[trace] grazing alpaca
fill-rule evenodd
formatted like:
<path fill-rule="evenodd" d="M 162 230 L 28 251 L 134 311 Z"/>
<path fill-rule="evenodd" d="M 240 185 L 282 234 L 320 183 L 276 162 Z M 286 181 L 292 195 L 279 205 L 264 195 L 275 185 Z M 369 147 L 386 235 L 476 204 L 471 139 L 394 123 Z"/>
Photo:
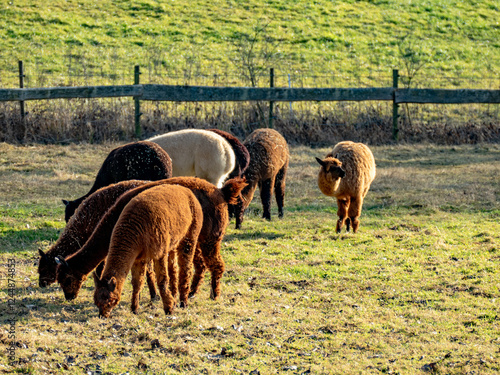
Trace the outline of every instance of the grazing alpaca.
<path fill-rule="evenodd" d="M 56 271 L 57 265 L 55 259 L 57 257 L 65 258 L 80 249 L 90 236 L 101 218 L 108 208 L 112 206 L 116 201 L 124 192 L 141 185 L 145 183 L 140 181 L 126 181 L 122 183 L 113 185 L 98 190 L 89 196 L 78 208 L 67 224 L 56 243 L 45 253 L 41 250 L 39 250 L 40 257 L 38 269 L 39 277 L 39 286 L 43 288 L 51 284 L 56 281 Z"/>
<path fill-rule="evenodd" d="M 376 174 L 376 167 L 374 158 L 372 153 L 366 145 L 349 141 L 345 141 L 337 144 L 331 152 L 326 155 L 325 159 L 315 158 L 321 166 L 318 177 L 318 185 L 323 194 L 337 198 L 339 220 L 337 221 L 336 230 L 339 234 L 345 222 L 348 233 L 352 224 L 353 233 L 356 233 L 359 227 L 359 219 L 362 209 L 364 199 Z"/>
<path fill-rule="evenodd" d="M 87 276 L 100 262 L 106 258 L 113 229 L 124 207 L 138 194 L 155 186 L 166 184 L 173 184 L 183 186 L 192 190 L 202 207 L 204 217 L 195 257 L 195 273 L 191 288 L 190 296 L 194 296 L 198 289 L 203 278 L 206 267 L 210 270 L 212 277 L 211 299 L 216 299 L 220 294 L 220 280 L 224 271 L 224 264 L 220 252 L 221 243 L 229 220 L 227 212 L 227 203 L 235 203 L 246 183 L 240 178 L 231 179 L 225 183 L 222 189 L 218 189 L 212 184 L 202 179 L 191 177 L 179 177 L 164 180 L 146 183 L 123 194 L 102 218 L 88 241 L 77 251 L 66 258 L 58 268 L 57 273 L 57 279 L 67 297 L 75 298 Z"/>
<path fill-rule="evenodd" d="M 271 220 L 271 200 L 274 189 L 278 208 L 279 217 L 283 217 L 283 210 L 286 180 L 286 175 L 289 163 L 289 151 L 287 143 L 283 136 L 273 129 L 258 129 L 253 132 L 245 139 L 244 144 L 248 150 L 250 155 L 250 163 L 247 169 L 243 175 L 246 179 L 248 185 L 242 192 L 242 201 L 239 202 L 236 208 L 236 228 L 239 229 L 243 221 L 244 210 L 248 207 L 253 198 L 257 186 L 259 186 L 260 194 L 263 207 L 263 217 L 268 220 Z"/>
<path fill-rule="evenodd" d="M 235 155 L 231 146 L 222 136 L 206 130 L 194 129 L 185 129 L 183 130 L 171 132 L 148 139 L 148 140 L 157 144 L 167 151 L 172 160 L 173 176 L 194 176 L 205 179 L 220 188 L 227 177 L 233 170 L 235 165 Z"/>
<path fill-rule="evenodd" d="M 149 180 L 154 181 L 168 178 L 172 176 L 172 163 L 168 154 L 160 147 L 155 143 L 143 141 L 131 143 L 113 149 L 106 158 L 101 167 L 96 177 L 94 184 L 87 194 L 75 200 L 71 201 L 63 200 L 65 206 L 65 219 L 67 223 L 78 206 L 91 194 L 100 188 L 117 182 L 135 179 L 142 180 Z"/>
<path fill-rule="evenodd" d="M 94 296 L 94 302 L 98 307 L 100 316 L 108 317 L 120 300 L 123 287 L 127 274 L 131 270 L 133 287 L 131 309 L 136 314 L 139 303 L 139 294 L 142 288 L 148 262 L 153 261 L 158 288 L 161 296 L 165 313 L 171 315 L 175 302 L 169 287 L 168 259 L 176 256 L 179 268 L 179 288 L 181 308 L 187 306 L 190 279 L 192 275 L 192 263 L 199 234 L 202 227 L 203 217 L 201 206 L 191 190 L 177 185 L 160 185 L 144 191 L 131 200 L 123 210 L 113 230 L 109 251 L 101 278 L 94 273 L 96 286 Z"/>

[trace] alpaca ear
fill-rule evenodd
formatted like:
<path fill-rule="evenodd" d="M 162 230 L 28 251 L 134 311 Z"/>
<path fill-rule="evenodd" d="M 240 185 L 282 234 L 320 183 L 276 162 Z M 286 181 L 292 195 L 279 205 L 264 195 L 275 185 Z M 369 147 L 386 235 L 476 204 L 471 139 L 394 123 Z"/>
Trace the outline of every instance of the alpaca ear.
<path fill-rule="evenodd" d="M 116 278 L 114 277 L 112 277 L 108 282 L 108 290 L 111 292 L 115 291 L 117 284 Z"/>
<path fill-rule="evenodd" d="M 323 167 L 325 166 L 325 163 L 322 161 L 324 160 L 322 160 L 317 157 L 315 158 L 318 163 Z"/>
<path fill-rule="evenodd" d="M 63 198 L 62 203 L 66 206 L 70 205 L 69 204 L 69 201 L 68 200 L 64 200 Z"/>
<path fill-rule="evenodd" d="M 48 258 L 46 254 L 40 249 L 38 249 L 39 254 L 41 258 L 42 259 L 46 259 Z"/>
<path fill-rule="evenodd" d="M 95 271 L 92 273 L 95 285 L 96 288 L 99 284 L 101 280 L 100 279 L 96 272 Z"/>

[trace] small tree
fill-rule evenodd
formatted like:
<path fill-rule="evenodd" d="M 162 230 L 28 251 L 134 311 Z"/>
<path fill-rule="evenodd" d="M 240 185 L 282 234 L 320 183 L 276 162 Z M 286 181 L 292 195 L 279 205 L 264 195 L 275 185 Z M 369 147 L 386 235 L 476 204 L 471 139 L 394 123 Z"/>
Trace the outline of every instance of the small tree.
<path fill-rule="evenodd" d="M 269 34 L 270 22 L 261 23 L 260 19 L 252 30 L 252 34 L 240 34 L 234 37 L 234 46 L 236 51 L 235 57 L 230 60 L 235 66 L 237 71 L 251 87 L 257 87 L 261 78 L 264 77 L 266 72 L 269 72 L 271 67 L 277 68 L 281 60 L 281 54 L 279 51 L 279 42 Z M 265 119 L 265 113 L 261 103 L 256 103 L 255 110 L 258 123 L 264 124 Z"/>
<path fill-rule="evenodd" d="M 422 39 L 417 39 L 411 32 L 399 37 L 397 45 L 398 49 L 398 59 L 403 68 L 404 75 L 402 78 L 402 82 L 405 88 L 409 89 L 415 83 L 415 79 L 421 70 L 432 61 L 434 53 L 431 51 L 427 51 Z M 409 109 L 408 103 L 404 103 L 404 108 L 410 127 L 412 126 L 412 121 Z"/>
<path fill-rule="evenodd" d="M 238 72 L 246 81 L 250 83 L 251 87 L 257 87 L 258 83 L 264 72 L 268 72 L 271 67 L 276 68 L 280 60 L 281 55 L 278 49 L 280 42 L 275 40 L 272 36 L 269 35 L 270 22 L 263 23 L 262 25 L 260 19 L 257 24 L 253 28 L 251 34 L 239 34 L 235 36 L 234 43 L 236 51 L 235 57 L 231 59 L 233 64 L 236 66 Z"/>

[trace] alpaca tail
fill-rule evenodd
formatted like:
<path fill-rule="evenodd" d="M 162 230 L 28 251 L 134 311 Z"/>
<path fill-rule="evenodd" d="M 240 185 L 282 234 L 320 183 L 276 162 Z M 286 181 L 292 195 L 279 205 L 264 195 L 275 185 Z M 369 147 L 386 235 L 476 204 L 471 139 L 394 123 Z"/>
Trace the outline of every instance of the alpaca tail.
<path fill-rule="evenodd" d="M 248 185 L 245 178 L 236 177 L 226 181 L 221 190 L 223 194 L 225 201 L 229 204 L 233 205 L 237 204 L 242 191 L 244 187 Z"/>

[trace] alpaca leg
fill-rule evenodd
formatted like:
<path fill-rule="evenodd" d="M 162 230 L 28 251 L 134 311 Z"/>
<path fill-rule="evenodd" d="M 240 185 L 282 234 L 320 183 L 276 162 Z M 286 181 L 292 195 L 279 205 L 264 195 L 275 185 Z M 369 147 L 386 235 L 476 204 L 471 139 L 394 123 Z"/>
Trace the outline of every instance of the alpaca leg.
<path fill-rule="evenodd" d="M 360 222 L 359 218 L 361 214 L 362 209 L 363 199 L 362 197 L 351 198 L 351 203 L 349 207 L 348 215 L 351 221 L 353 232 L 356 233 L 359 227 Z"/>
<path fill-rule="evenodd" d="M 158 297 L 157 291 L 156 289 L 155 276 L 152 262 L 149 262 L 147 266 L 146 273 L 146 279 L 148 286 L 148 287 L 150 294 L 150 299 L 153 301 L 157 299 Z"/>
<path fill-rule="evenodd" d="M 133 291 L 132 294 L 131 309 L 134 314 L 136 314 L 138 309 L 139 303 L 140 292 L 144 284 L 144 277 L 146 273 L 147 263 L 139 261 L 134 263 L 131 270 Z"/>
<path fill-rule="evenodd" d="M 173 252 L 169 252 L 167 256 L 168 258 L 168 264 L 169 284 L 169 288 L 175 301 L 177 297 L 178 287 L 178 276 L 177 261 L 176 254 Z"/>
<path fill-rule="evenodd" d="M 214 243 L 213 243 L 208 247 L 209 251 L 203 254 L 205 262 L 210 271 L 211 275 L 211 288 L 210 299 L 216 300 L 220 296 L 221 290 L 220 282 L 222 278 L 223 274 L 225 270 L 225 265 L 221 255 L 220 247 L 221 249 L 222 238 L 220 238 Z"/>
<path fill-rule="evenodd" d="M 264 218 L 270 221 L 271 219 L 271 201 L 273 192 L 274 184 L 274 179 L 269 179 L 262 181 L 262 182 L 259 187 L 260 188 L 260 192 L 261 200 L 263 207 L 263 218 Z"/>
<path fill-rule="evenodd" d="M 154 266 L 157 283 L 160 295 L 161 296 L 165 313 L 168 315 L 172 313 L 174 308 L 174 299 L 168 287 L 169 279 L 167 267 L 167 256 L 154 261 Z"/>
<path fill-rule="evenodd" d="M 198 291 L 200 286 L 203 281 L 205 272 L 207 268 L 203 259 L 201 247 L 204 245 L 199 242 L 193 259 L 194 269 L 195 270 L 190 289 L 189 298 L 193 298 Z"/>
<path fill-rule="evenodd" d="M 192 276 L 192 267 L 196 246 L 196 237 L 192 238 L 186 237 L 180 244 L 178 248 L 177 254 L 177 258 L 179 270 L 178 288 L 180 296 L 180 307 L 185 307 L 187 306 L 190 289 L 190 283 Z"/>
<path fill-rule="evenodd" d="M 286 179 L 286 168 L 282 168 L 277 175 L 275 185 L 275 195 L 277 203 L 278 209 L 278 218 L 282 218 L 284 214 L 283 210 L 284 206 L 285 189 Z"/>
<path fill-rule="evenodd" d="M 235 207 L 236 229 L 240 229 L 243 222 L 245 210 L 248 207 L 252 200 L 257 186 L 257 182 L 250 181 L 248 185 L 244 188 L 241 194 L 241 198 L 240 198 L 238 203 Z"/>
<path fill-rule="evenodd" d="M 336 231 L 338 233 L 340 233 L 343 226 L 346 220 L 350 201 L 350 197 L 345 199 L 337 199 L 338 208 L 338 212 L 337 214 L 339 218 L 337 222 Z"/>

